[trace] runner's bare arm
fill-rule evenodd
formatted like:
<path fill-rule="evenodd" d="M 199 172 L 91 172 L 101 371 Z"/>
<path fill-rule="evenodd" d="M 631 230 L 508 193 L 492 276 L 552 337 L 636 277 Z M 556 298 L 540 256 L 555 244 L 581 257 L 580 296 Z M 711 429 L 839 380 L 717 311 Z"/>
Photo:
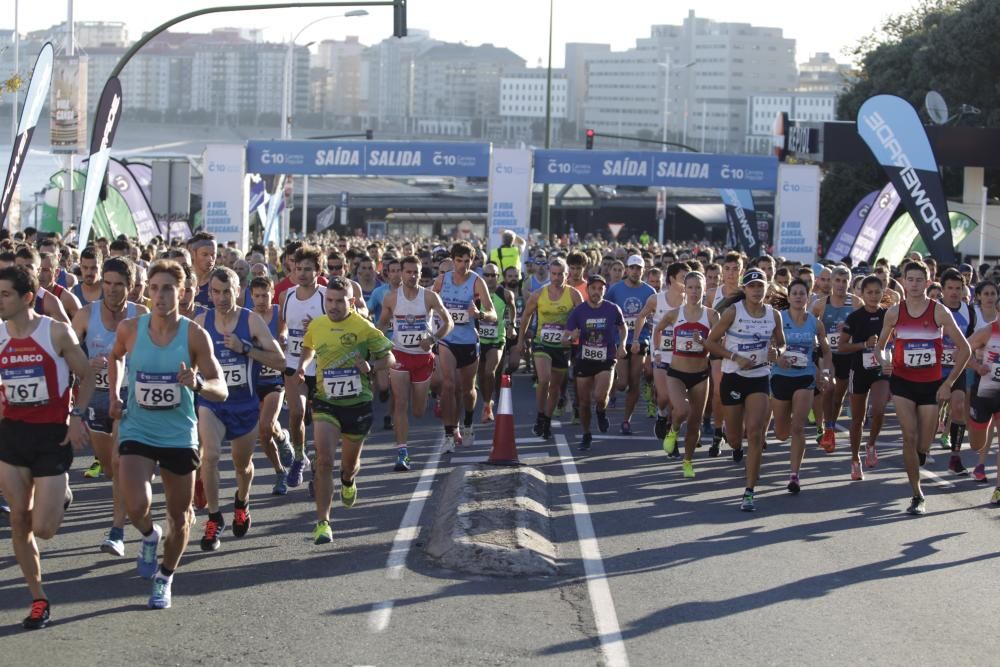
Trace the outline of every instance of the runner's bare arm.
<path fill-rule="evenodd" d="M 647 299 L 637 316 L 635 325 L 636 331 L 641 331 L 645 325 L 647 317 L 655 311 L 656 305 L 657 295 L 655 294 L 647 298 Z"/>
<path fill-rule="evenodd" d="M 724 358 L 731 358 L 721 341 L 732 324 L 735 319 L 736 309 L 728 308 L 720 317 L 717 323 L 712 328 L 707 339 L 704 342 L 704 347 L 713 355 Z"/>
<path fill-rule="evenodd" d="M 253 360 L 272 369 L 281 370 L 285 369 L 285 355 L 271 334 L 269 329 L 259 314 L 251 312 L 249 322 L 252 340 L 248 355 Z"/>
<path fill-rule="evenodd" d="M 58 354 L 64 358 L 70 370 L 79 380 L 79 387 L 75 405 L 83 409 L 88 407 L 94 392 L 95 382 L 95 375 L 73 329 L 67 325 L 62 323 L 52 325 L 52 339 Z"/>
<path fill-rule="evenodd" d="M 451 316 L 445 308 L 439 295 L 435 292 L 425 290 L 425 305 L 429 311 L 437 314 L 441 324 L 437 332 L 434 333 L 435 338 L 442 339 L 448 335 L 454 328 L 454 323 Z"/>
<path fill-rule="evenodd" d="M 817 332 L 817 336 L 822 362 L 821 370 L 830 370 L 832 375 L 833 370 L 832 351 L 829 345 L 826 333 L 826 329 L 821 320 L 817 320 L 816 326 Z M 839 345 L 843 346 L 842 341 Z"/>
<path fill-rule="evenodd" d="M 218 402 L 225 401 L 228 397 L 228 388 L 218 361 L 214 355 L 212 343 L 208 333 L 201 327 L 196 324 L 188 327 L 188 341 L 192 364 L 189 370 L 200 373 L 204 381 L 199 394 L 207 400 Z M 178 381 L 192 388 L 195 387 L 193 377 L 191 385 L 185 382 L 186 378 L 182 379 L 183 372 L 178 374 Z"/>
<path fill-rule="evenodd" d="M 485 322 L 493 323 L 497 322 L 497 314 L 495 309 L 487 286 L 484 280 L 477 275 L 474 277 L 475 283 L 474 291 L 481 304 L 481 309 L 478 315 L 480 319 L 487 321 Z"/>
<path fill-rule="evenodd" d="M 390 292 L 385 295 L 383 299 L 380 315 L 378 321 L 375 323 L 377 328 L 382 331 L 385 331 L 387 326 L 392 319 L 395 306 L 396 306 L 396 292 Z"/>

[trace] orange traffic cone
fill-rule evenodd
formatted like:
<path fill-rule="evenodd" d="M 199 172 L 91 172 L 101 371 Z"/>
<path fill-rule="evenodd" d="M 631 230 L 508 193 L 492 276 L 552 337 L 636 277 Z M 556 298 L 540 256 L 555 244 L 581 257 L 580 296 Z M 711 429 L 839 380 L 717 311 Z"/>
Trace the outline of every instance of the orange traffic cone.
<path fill-rule="evenodd" d="M 487 463 L 495 465 L 508 465 L 513 466 L 520 465 L 516 448 L 511 388 L 511 377 L 504 373 L 501 380 L 500 400 L 495 413 L 495 428 L 491 452 Z"/>

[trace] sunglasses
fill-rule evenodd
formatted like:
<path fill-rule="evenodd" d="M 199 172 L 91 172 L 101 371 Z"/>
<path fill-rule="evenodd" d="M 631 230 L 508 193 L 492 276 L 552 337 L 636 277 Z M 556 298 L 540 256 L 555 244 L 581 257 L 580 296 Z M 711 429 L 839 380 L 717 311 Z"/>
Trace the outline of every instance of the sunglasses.
<path fill-rule="evenodd" d="M 343 264 L 328 264 L 328 270 L 333 271 L 337 271 L 345 269 Z"/>
<path fill-rule="evenodd" d="M 485 273 L 485 271 L 482 275 L 489 278 L 494 278 L 498 277 L 498 273 Z"/>

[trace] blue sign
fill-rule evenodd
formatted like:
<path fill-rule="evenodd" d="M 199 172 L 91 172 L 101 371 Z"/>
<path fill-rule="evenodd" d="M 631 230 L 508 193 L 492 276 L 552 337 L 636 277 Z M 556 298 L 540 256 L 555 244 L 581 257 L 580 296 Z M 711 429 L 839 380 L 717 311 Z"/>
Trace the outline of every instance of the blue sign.
<path fill-rule="evenodd" d="M 348 175 L 431 176 L 487 177 L 489 168 L 490 143 L 428 142 L 323 141 L 319 140 L 252 140 L 247 142 L 247 171 L 251 173 L 320 175 L 337 174 Z"/>
<path fill-rule="evenodd" d="M 778 159 L 771 157 L 635 151 L 536 150 L 535 155 L 535 181 L 539 183 L 656 186 L 720 189 L 725 188 L 743 189 L 776 190 Z"/>

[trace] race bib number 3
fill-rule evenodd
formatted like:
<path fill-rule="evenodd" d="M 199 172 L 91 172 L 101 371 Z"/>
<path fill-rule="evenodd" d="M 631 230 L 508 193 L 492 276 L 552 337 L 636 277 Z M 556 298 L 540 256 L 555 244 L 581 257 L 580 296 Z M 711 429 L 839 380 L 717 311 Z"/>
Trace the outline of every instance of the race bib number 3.
<path fill-rule="evenodd" d="M 543 327 L 541 334 L 541 342 L 552 345 L 557 345 L 562 342 L 563 328 L 559 325 L 548 324 Z"/>
<path fill-rule="evenodd" d="M 602 362 L 607 360 L 607 350 L 606 346 L 584 345 L 581 349 L 581 358 L 590 361 L 598 361 Z"/>
<path fill-rule="evenodd" d="M 956 348 L 949 348 L 951 347 L 942 349 L 941 365 L 946 366 L 950 367 L 956 365 L 954 360 L 955 356 Z"/>
<path fill-rule="evenodd" d="M 803 369 L 807 367 L 808 363 L 808 356 L 810 351 L 808 346 L 789 344 L 786 349 L 785 356 L 788 360 L 791 368 Z"/>
<path fill-rule="evenodd" d="M 934 366 L 936 361 L 936 350 L 933 342 L 927 341 L 916 341 L 912 342 L 905 342 L 903 350 L 903 359 L 905 367 L 910 368 L 926 368 Z"/>
<path fill-rule="evenodd" d="M 43 405 L 49 401 L 48 390 L 43 367 L 28 367 L 4 370 L 2 377 L 8 403 L 21 407 L 27 407 Z"/>
<path fill-rule="evenodd" d="M 324 392 L 329 399 L 339 399 L 348 398 L 359 395 L 362 389 L 362 381 L 359 372 L 354 368 L 349 368 L 345 369 L 326 369 L 323 373 L 323 384 Z"/>
<path fill-rule="evenodd" d="M 134 390 L 137 402 L 140 407 L 150 410 L 169 410 L 179 406 L 181 397 L 181 387 L 177 380 L 177 374 L 173 373 L 164 374 L 137 372 Z"/>

